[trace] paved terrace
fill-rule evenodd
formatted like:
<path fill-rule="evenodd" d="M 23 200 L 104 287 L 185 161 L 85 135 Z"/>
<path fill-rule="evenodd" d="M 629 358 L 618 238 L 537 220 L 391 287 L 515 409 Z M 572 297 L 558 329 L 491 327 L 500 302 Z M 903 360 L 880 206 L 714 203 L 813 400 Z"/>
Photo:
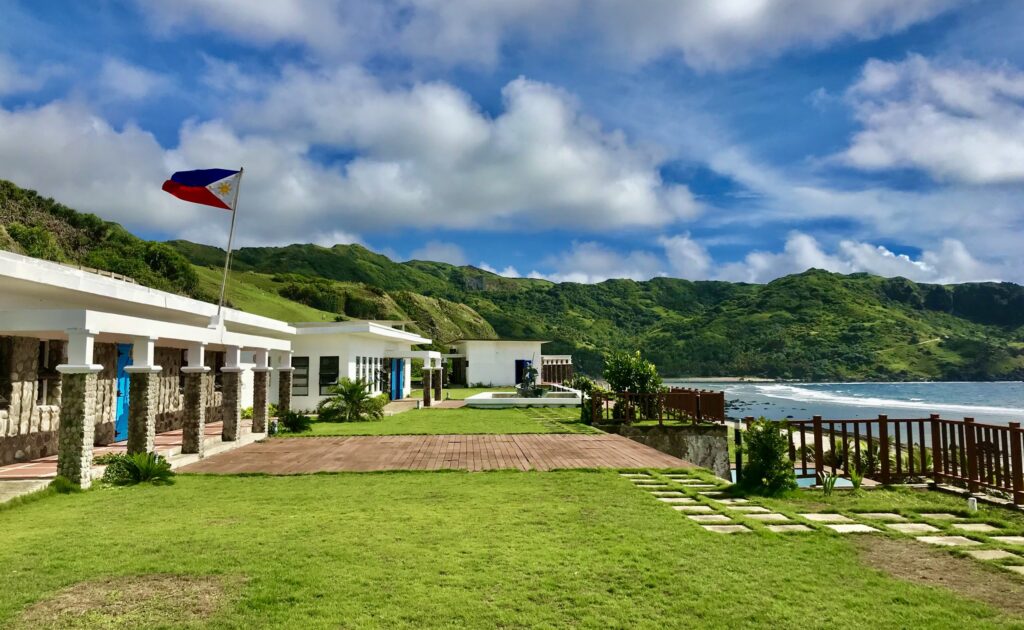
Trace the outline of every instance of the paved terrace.
<path fill-rule="evenodd" d="M 181 468 L 181 472 L 232 474 L 243 473 L 294 474 L 318 472 L 463 469 L 473 471 L 504 469 L 535 470 L 543 471 L 561 468 L 668 468 L 691 467 L 689 463 L 618 435 L 525 434 L 521 435 L 434 435 L 278 438 L 256 443 L 208 458 Z"/>

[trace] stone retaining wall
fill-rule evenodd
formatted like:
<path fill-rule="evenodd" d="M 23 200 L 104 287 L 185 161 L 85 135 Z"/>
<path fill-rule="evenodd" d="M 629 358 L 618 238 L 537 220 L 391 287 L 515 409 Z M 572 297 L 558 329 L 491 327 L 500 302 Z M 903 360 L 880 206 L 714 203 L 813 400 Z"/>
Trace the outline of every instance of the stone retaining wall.
<path fill-rule="evenodd" d="M 609 425 L 599 427 L 608 432 L 618 434 L 712 471 L 718 476 L 727 480 L 731 478 L 731 469 L 729 457 L 727 428 L 722 425 L 643 426 Z"/>

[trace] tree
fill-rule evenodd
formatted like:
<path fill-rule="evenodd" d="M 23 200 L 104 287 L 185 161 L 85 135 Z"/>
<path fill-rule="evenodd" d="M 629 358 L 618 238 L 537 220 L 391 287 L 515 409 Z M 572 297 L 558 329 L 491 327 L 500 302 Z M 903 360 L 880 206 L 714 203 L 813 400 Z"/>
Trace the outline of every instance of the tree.
<path fill-rule="evenodd" d="M 614 352 L 605 357 L 604 376 L 613 391 L 617 393 L 632 393 L 636 394 L 655 393 L 659 391 L 662 384 L 662 380 L 654 363 L 642 358 L 639 351 L 633 353 L 623 352 Z"/>
<path fill-rule="evenodd" d="M 330 397 L 323 400 L 318 406 L 319 420 L 329 422 L 353 422 L 373 420 L 380 420 L 383 416 L 383 408 L 387 401 L 384 395 L 374 396 L 370 394 L 369 383 L 361 379 L 357 380 L 343 378 L 330 389 Z"/>

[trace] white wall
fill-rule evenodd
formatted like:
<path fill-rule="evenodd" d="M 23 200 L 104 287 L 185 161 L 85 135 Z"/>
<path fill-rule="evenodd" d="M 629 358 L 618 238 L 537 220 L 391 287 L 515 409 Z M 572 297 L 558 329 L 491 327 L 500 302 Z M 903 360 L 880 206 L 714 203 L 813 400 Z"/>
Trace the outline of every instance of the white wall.
<path fill-rule="evenodd" d="M 467 362 L 467 384 L 472 385 L 478 383 L 496 386 L 508 386 L 515 385 L 515 360 L 525 360 L 532 361 L 535 368 L 539 370 L 541 366 L 541 341 L 465 341 L 458 346 L 464 351 Z"/>

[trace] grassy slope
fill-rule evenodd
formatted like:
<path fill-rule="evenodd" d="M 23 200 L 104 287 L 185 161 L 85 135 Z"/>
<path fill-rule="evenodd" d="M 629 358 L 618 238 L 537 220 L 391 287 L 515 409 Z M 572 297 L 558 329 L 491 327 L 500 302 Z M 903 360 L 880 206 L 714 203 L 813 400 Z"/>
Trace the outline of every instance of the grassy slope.
<path fill-rule="evenodd" d="M 456 400 L 463 400 L 474 395 L 485 392 L 511 392 L 516 390 L 512 387 L 449 387 L 442 390 L 445 397 Z M 410 396 L 411 399 L 418 400 L 422 398 L 422 389 L 412 389 Z"/>
<path fill-rule="evenodd" d="M 71 584 L 103 576 L 163 573 L 241 577 L 234 599 L 206 621 L 210 627 L 601 627 L 950 627 L 988 628 L 1023 622 L 946 591 L 903 583 L 862 565 L 849 538 L 823 532 L 797 536 L 759 532 L 738 537 L 709 534 L 611 472 L 403 473 L 260 477 L 180 477 L 173 486 L 93 490 L 81 495 L 49 497 L 0 512 L 0 562 L 5 578 L 0 594 L 0 626 L 10 625 L 22 609 Z M 930 504 L 930 495 L 921 492 L 917 503 Z"/>
<path fill-rule="evenodd" d="M 551 433 L 600 433 L 596 430 L 579 422 L 579 409 L 561 410 L 536 410 L 518 409 L 496 410 L 463 408 L 459 409 L 425 409 L 409 411 L 385 418 L 381 421 L 350 423 L 314 423 L 312 432 L 300 436 L 354 435 L 443 435 L 466 434 L 528 434 Z"/>
<path fill-rule="evenodd" d="M 257 273 L 231 271 L 227 291 L 227 301 L 235 308 L 245 311 L 289 322 L 322 321 L 334 321 L 335 314 L 318 310 L 282 297 L 276 293 L 261 288 Z M 194 269 L 199 277 L 199 287 L 208 293 L 217 295 L 222 281 L 222 271 L 211 268 L 195 266 Z"/>

